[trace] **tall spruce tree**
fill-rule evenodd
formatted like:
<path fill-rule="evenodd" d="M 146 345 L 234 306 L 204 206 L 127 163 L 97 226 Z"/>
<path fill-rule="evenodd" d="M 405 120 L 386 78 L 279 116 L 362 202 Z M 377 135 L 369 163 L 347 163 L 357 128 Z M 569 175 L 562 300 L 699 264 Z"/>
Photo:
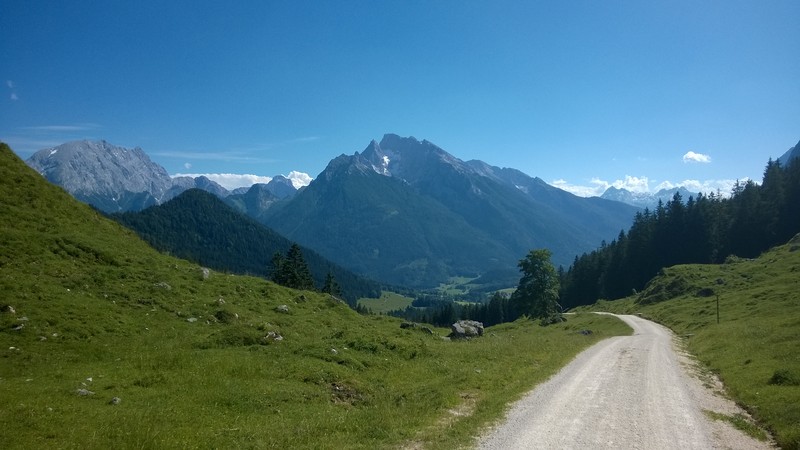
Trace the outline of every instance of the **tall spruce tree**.
<path fill-rule="evenodd" d="M 286 257 L 277 252 L 273 257 L 271 263 L 271 272 L 270 276 L 271 280 L 278 284 L 295 289 L 308 290 L 315 290 L 312 276 L 304 259 L 300 248 L 298 244 L 294 243 L 287 252 Z"/>

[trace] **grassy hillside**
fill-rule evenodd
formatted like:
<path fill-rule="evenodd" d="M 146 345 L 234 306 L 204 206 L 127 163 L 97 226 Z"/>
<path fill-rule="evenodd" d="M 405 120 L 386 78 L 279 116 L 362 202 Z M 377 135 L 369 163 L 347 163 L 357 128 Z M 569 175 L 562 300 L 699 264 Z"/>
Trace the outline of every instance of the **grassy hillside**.
<path fill-rule="evenodd" d="M 522 321 L 488 329 L 484 338 L 453 343 L 419 330 L 400 330 L 398 319 L 363 316 L 329 297 L 286 289 L 260 279 L 209 272 L 207 278 L 199 266 L 155 252 L 133 234 L 46 182 L 14 156 L 8 147 L 0 144 L 0 406 L 0 440 L 3 448 L 388 448 L 399 447 L 451 448 L 467 444 L 480 427 L 500 416 L 506 404 L 553 373 L 586 346 L 609 335 L 630 332 L 616 320 L 592 315 L 578 316 L 561 325 L 544 328 Z M 589 337 L 576 332 L 581 328 L 595 331 Z"/>
<path fill-rule="evenodd" d="M 592 309 L 626 313 L 638 313 L 669 326 L 680 336 L 684 336 L 689 350 L 723 380 L 731 396 L 749 410 L 754 417 L 773 431 L 779 444 L 785 448 L 800 449 L 800 234 L 787 244 L 773 249 L 752 260 L 732 258 L 720 265 L 683 265 L 664 269 L 661 275 L 652 280 L 639 295 L 620 300 L 598 302 Z M 717 324 L 717 295 L 719 299 L 720 323 Z"/>

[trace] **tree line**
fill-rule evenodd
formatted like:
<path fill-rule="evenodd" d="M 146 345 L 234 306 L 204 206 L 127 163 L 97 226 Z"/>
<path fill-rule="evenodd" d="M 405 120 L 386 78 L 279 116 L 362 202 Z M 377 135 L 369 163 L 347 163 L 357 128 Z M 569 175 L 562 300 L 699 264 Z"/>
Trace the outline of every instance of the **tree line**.
<path fill-rule="evenodd" d="M 628 232 L 621 231 L 616 239 L 609 243 L 603 242 L 599 248 L 576 258 L 567 271 L 559 269 L 561 304 L 567 307 L 590 304 L 601 298 L 611 299 L 625 297 L 642 288 L 661 268 L 679 264 L 708 263 L 721 263 L 730 255 L 751 259 L 769 248 L 786 242 L 800 231 L 800 164 L 797 158 L 785 166 L 770 159 L 764 171 L 762 183 L 758 184 L 751 180 L 736 183 L 729 198 L 725 198 L 720 193 L 702 194 L 684 200 L 679 193 L 664 205 L 661 201 L 653 211 L 647 209 L 636 214 L 632 225 Z"/>
<path fill-rule="evenodd" d="M 459 303 L 446 296 L 424 295 L 414 300 L 411 305 L 402 310 L 390 311 L 390 315 L 417 322 L 426 322 L 438 326 L 448 326 L 460 319 L 476 320 L 487 326 L 513 321 L 523 316 L 533 319 L 540 319 L 542 326 L 564 320 L 561 314 L 562 309 L 558 302 L 559 288 L 559 278 L 556 270 L 550 261 L 551 255 L 550 250 L 538 249 L 529 252 L 527 256 L 518 263 L 521 275 L 517 289 L 510 296 L 496 291 L 485 303 Z"/>

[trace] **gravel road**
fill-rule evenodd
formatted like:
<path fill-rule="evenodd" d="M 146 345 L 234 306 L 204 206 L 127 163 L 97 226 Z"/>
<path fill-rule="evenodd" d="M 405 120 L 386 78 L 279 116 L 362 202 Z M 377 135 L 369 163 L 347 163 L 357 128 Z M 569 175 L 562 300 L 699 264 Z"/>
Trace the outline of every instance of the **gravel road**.
<path fill-rule="evenodd" d="M 755 440 L 733 428 L 725 422 L 708 419 L 702 410 L 710 410 L 729 415 L 745 413 L 732 403 L 703 385 L 716 382 L 712 379 L 700 380 L 693 372 L 690 359 L 674 349 L 671 330 L 635 316 L 618 316 L 634 329 L 634 335 L 606 339 L 586 350 L 556 375 L 513 405 L 504 422 L 486 433 L 477 444 L 479 449 L 561 449 L 570 448 L 593 449 L 705 449 L 718 448 L 747 449 L 772 448 L 769 444 Z"/>

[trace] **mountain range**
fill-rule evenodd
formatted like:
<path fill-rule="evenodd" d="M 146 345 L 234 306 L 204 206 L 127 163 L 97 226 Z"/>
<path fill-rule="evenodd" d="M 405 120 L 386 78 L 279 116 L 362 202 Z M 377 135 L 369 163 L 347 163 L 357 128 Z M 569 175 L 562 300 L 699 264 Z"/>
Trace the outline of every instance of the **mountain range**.
<path fill-rule="evenodd" d="M 419 287 L 435 285 L 454 276 L 475 277 L 490 271 L 505 273 L 513 279 L 517 272 L 516 263 L 532 248 L 550 248 L 554 264 L 567 265 L 579 254 L 595 247 L 604 239 L 609 240 L 628 227 L 638 208 L 601 198 L 580 198 L 514 169 L 494 167 L 481 161 L 462 161 L 430 142 L 388 134 L 379 142 L 373 141 L 361 152 L 334 158 L 314 182 L 287 201 L 276 203 L 263 214 L 263 222 L 286 236 L 316 250 L 333 260 L 359 273 L 396 284 Z"/>
<path fill-rule="evenodd" d="M 516 264 L 531 248 L 550 248 L 554 264 L 567 266 L 576 256 L 613 237 L 629 226 L 638 208 L 602 198 L 580 198 L 514 169 L 494 167 L 481 161 L 462 161 L 430 142 L 388 134 L 380 142 L 372 141 L 364 151 L 334 158 L 314 182 L 298 191 L 285 177 L 275 177 L 268 185 L 258 184 L 231 192 L 205 177 L 178 177 L 173 179 L 140 149 L 127 150 L 104 142 L 77 141 L 37 152 L 27 162 L 32 168 L 79 199 L 107 212 L 134 211 L 165 202 L 188 189 L 197 188 L 213 193 L 234 208 L 338 264 L 357 273 L 392 284 L 416 287 L 433 287 L 455 276 L 477 277 L 488 274 L 512 284 L 518 279 Z"/>
<path fill-rule="evenodd" d="M 641 208 L 648 208 L 653 211 L 660 201 L 665 204 L 673 199 L 674 196 L 677 192 L 682 197 L 683 201 L 687 201 L 691 195 L 691 197 L 697 198 L 698 192 L 692 192 L 682 186 L 668 189 L 662 189 L 654 193 L 646 192 L 635 192 L 622 188 L 618 188 L 611 186 L 600 196 L 602 198 L 621 202 Z"/>
<path fill-rule="evenodd" d="M 80 140 L 37 151 L 25 162 L 51 182 L 64 188 L 76 198 L 105 212 L 137 211 L 165 202 L 189 189 L 198 188 L 209 192 L 221 198 L 232 197 L 231 202 L 235 204 L 247 190 L 230 192 L 222 186 L 204 176 L 192 177 L 185 176 L 171 177 L 163 167 L 153 162 L 141 148 L 130 149 L 113 145 L 105 141 Z M 296 190 L 290 180 L 282 176 L 276 176 L 269 183 L 258 186 L 278 199 L 293 195 Z"/>

